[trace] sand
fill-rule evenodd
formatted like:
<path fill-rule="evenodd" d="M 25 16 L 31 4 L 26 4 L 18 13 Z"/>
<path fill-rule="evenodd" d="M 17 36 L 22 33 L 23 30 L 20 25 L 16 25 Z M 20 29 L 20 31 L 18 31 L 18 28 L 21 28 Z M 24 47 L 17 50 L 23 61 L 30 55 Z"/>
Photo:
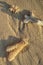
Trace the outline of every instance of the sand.
<path fill-rule="evenodd" d="M 6 5 L 7 3 L 13 5 L 13 4 L 18 6 L 21 8 L 19 9 L 25 10 L 23 9 L 29 10 L 33 12 L 34 12 L 34 13 L 36 16 L 37 17 L 42 20 L 43 20 L 43 1 L 41 0 L 0 0 L 0 6 L 1 4 L 0 9 L 0 65 L 43 65 L 43 27 L 40 26 L 34 23 L 30 23 L 25 26 L 24 30 L 23 30 L 19 32 L 18 28 L 19 26 L 19 20 L 15 18 L 15 20 L 11 13 L 10 14 L 7 10 L 8 6 Z M 7 53 L 6 55 L 5 47 L 10 44 L 13 43 L 14 43 L 18 40 L 20 40 L 17 38 L 24 38 L 26 36 L 29 40 L 30 45 L 29 45 L 20 52 L 12 62 L 9 62 L 6 57 Z M 21 27 L 23 27 L 23 23 L 21 23 Z M 4 7 L 1 7 L 2 6 Z"/>

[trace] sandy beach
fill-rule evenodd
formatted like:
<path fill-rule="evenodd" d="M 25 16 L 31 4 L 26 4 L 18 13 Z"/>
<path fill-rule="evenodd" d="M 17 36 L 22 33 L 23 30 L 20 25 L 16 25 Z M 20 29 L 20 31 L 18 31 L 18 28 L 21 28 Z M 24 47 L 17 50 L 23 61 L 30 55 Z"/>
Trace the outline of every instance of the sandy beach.
<path fill-rule="evenodd" d="M 35 15 L 37 17 L 42 20 L 43 20 L 43 1 L 41 0 L 0 0 L 0 65 L 43 65 L 43 26 L 40 26 L 34 23 L 29 23 L 26 25 L 25 26 L 24 30 L 19 31 L 18 29 L 20 24 L 22 28 L 23 26 L 23 22 L 19 24 L 19 20 L 15 18 L 14 17 L 8 10 L 9 6 L 12 5 L 16 5 L 22 10 L 28 10 L 32 11 Z M 22 50 L 15 58 L 13 61 L 9 62 L 7 58 L 6 59 L 6 55 L 7 55 L 5 50 L 6 46 L 12 43 L 14 43 L 20 39 L 17 38 L 25 38 L 23 37 L 27 37 L 29 41 L 29 45 Z"/>

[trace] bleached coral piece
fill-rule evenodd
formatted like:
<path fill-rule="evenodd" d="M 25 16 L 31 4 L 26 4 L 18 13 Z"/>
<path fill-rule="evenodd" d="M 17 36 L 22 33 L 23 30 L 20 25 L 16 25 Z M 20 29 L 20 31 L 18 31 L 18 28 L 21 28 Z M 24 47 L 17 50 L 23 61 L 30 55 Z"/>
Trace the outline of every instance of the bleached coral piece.
<path fill-rule="evenodd" d="M 15 60 L 15 58 L 22 49 L 28 45 L 28 43 L 26 43 L 23 41 L 20 42 L 15 45 L 16 48 L 10 52 L 9 53 L 7 57 L 9 61 L 12 61 L 14 58 Z"/>
<path fill-rule="evenodd" d="M 12 5 L 9 9 L 10 11 L 16 13 L 20 11 L 20 8 L 18 6 Z"/>

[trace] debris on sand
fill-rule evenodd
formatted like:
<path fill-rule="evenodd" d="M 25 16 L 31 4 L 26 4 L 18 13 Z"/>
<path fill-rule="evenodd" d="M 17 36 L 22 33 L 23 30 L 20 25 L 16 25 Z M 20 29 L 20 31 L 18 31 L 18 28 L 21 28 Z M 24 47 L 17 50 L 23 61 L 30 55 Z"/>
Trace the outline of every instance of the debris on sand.
<path fill-rule="evenodd" d="M 20 11 L 19 7 L 14 5 L 12 5 L 9 9 L 10 11 L 16 13 Z"/>
<path fill-rule="evenodd" d="M 23 51 L 21 50 L 29 44 L 24 42 L 25 41 L 21 41 L 19 42 L 18 43 L 11 46 L 8 46 L 6 49 L 6 50 L 8 54 L 7 58 L 8 58 L 9 61 L 12 61 L 14 58 L 15 60 L 15 58 L 18 54 L 20 51 Z"/>

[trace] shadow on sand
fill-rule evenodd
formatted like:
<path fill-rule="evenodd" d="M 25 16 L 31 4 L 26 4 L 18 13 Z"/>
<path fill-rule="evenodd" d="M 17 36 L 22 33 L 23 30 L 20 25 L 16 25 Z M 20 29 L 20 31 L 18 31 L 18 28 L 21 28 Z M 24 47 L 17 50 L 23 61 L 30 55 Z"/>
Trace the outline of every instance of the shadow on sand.
<path fill-rule="evenodd" d="M 7 3 L 3 1 L 0 1 L 0 6 L 1 8 L 0 9 L 2 12 L 7 14 L 12 17 L 12 19 L 14 22 L 15 23 L 14 17 L 15 18 L 16 18 L 20 21 L 19 24 L 19 31 L 20 29 L 21 21 L 25 20 L 24 19 L 24 15 L 29 13 L 29 16 L 31 12 L 27 10 L 24 10 L 20 12 L 15 14 L 16 13 L 11 13 L 13 12 L 9 11 L 9 8 L 12 6 Z M 22 40 L 15 37 L 9 36 L 8 39 L 2 40 L 0 40 L 0 57 L 4 58 L 4 57 L 8 56 L 7 55 L 5 50 L 8 45 L 14 44 Z M 7 60 L 7 64 L 11 64 L 10 65 L 12 64 L 6 59 Z M 23 27 L 24 29 L 25 25 L 23 22 Z"/>
<path fill-rule="evenodd" d="M 13 13 L 8 9 L 12 6 L 6 2 L 2 1 L 0 1 L 0 6 L 2 7 L 1 10 L 3 12 L 7 14 L 12 17 L 12 19 L 14 23 L 16 26 L 15 22 L 16 23 L 15 19 L 18 19 L 19 21 L 19 29 L 18 27 L 19 31 L 24 30 L 25 26 L 25 23 L 23 23 L 23 27 L 21 29 L 21 22 L 23 22 L 25 18 L 24 17 L 25 13 L 26 14 L 30 15 L 28 16 L 33 15 L 31 14 L 33 13 L 28 10 L 23 10 L 17 13 Z M 26 24 L 26 26 L 27 26 L 27 25 Z"/>
<path fill-rule="evenodd" d="M 11 36 L 9 36 L 8 39 L 2 40 L 0 40 L 0 57 L 2 58 L 6 58 L 6 63 L 11 65 L 11 61 L 10 63 L 7 59 L 6 47 L 10 45 L 16 44 L 17 42 L 21 41 L 21 39 Z"/>
<path fill-rule="evenodd" d="M 0 40 L 0 57 L 2 58 L 6 58 L 6 64 L 8 65 L 12 65 L 12 62 L 9 62 L 7 58 L 6 47 L 17 43 L 17 42 L 21 41 L 21 39 L 11 36 L 9 36 L 8 39 L 2 40 Z M 22 53 L 26 52 L 27 49 L 28 51 L 28 47 L 27 45 L 26 49 L 23 50 Z"/>

